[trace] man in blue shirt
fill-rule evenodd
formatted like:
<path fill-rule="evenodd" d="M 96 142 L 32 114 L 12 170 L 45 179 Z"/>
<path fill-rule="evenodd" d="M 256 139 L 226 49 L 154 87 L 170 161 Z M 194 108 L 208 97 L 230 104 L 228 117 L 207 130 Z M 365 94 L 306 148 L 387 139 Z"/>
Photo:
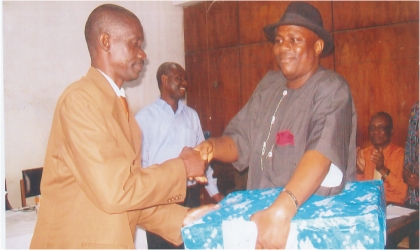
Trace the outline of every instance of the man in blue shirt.
<path fill-rule="evenodd" d="M 204 137 L 199 118 L 195 110 L 185 105 L 180 99 L 184 99 L 188 87 L 188 83 L 186 79 L 186 72 L 179 64 L 171 62 L 165 62 L 157 69 L 157 77 L 158 85 L 161 95 L 157 101 L 145 107 L 137 113 L 135 117 L 142 131 L 142 167 L 145 168 L 178 156 L 184 146 L 193 147 L 204 141 Z M 193 181 L 188 181 L 187 195 L 183 205 L 189 207 L 198 207 L 200 204 L 200 185 Z M 217 179 L 213 178 L 213 169 L 209 166 L 206 172 L 207 183 L 205 187 L 209 195 L 215 202 L 219 202 L 223 197 L 219 192 L 217 186 Z M 165 241 L 158 236 L 152 234 L 147 231 L 147 237 L 149 249 L 175 248 L 175 246 Z"/>

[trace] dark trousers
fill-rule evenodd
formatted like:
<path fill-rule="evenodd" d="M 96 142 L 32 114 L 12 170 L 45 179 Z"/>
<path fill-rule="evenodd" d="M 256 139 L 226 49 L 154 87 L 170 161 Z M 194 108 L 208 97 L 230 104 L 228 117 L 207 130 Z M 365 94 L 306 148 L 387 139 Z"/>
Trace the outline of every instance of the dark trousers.
<path fill-rule="evenodd" d="M 161 237 L 160 236 L 148 231 L 146 231 L 146 235 L 148 244 L 148 249 L 184 249 L 184 244 L 179 245 L 181 246 L 176 246 L 167 241 Z M 197 185 L 192 186 L 187 188 L 186 197 L 184 203 L 182 204 L 183 206 L 191 208 L 200 206 L 200 188 L 201 186 L 197 184 Z"/>

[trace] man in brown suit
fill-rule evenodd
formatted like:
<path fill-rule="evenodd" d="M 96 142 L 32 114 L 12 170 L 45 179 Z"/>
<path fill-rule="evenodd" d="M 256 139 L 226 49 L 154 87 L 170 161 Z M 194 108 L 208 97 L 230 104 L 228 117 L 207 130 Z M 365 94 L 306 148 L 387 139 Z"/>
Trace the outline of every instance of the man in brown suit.
<path fill-rule="evenodd" d="M 123 83 L 137 79 L 142 68 L 146 55 L 142 49 L 143 31 L 140 21 L 133 13 L 119 6 L 108 4 L 97 7 L 90 15 L 85 25 L 85 35 L 91 59 L 91 66 L 86 75 L 68 87 L 58 101 L 55 112 L 46 154 L 41 185 L 42 199 L 34 234 L 30 248 L 133 248 L 133 234 L 137 224 L 149 231 L 159 234 L 169 241 L 179 245 L 182 241 L 180 229 L 183 225 L 211 207 L 192 210 L 173 203 L 180 202 L 185 199 L 186 179 L 204 175 L 205 163 L 198 152 L 190 148 L 184 148 L 179 157 L 145 169 L 141 167 L 141 132 L 133 115 L 124 102 L 125 93 L 122 87 Z"/>

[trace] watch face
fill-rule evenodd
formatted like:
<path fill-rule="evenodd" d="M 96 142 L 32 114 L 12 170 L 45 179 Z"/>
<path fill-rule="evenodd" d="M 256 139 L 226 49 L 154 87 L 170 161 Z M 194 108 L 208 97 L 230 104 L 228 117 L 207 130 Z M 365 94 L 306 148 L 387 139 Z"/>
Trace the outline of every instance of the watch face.
<path fill-rule="evenodd" d="M 385 181 L 389 174 L 390 174 L 390 170 L 388 169 L 387 173 L 383 176 L 382 177 L 381 179 L 383 180 L 381 181 Z"/>

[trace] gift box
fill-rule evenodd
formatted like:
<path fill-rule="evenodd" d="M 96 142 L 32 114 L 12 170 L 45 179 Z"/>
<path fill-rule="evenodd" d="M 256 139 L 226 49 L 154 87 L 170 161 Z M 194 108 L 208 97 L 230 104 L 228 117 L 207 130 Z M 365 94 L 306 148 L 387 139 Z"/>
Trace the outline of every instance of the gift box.
<path fill-rule="evenodd" d="M 292 221 L 286 248 L 315 248 L 319 249 L 332 248 L 338 249 L 351 248 L 361 249 L 384 248 L 386 240 L 386 205 L 382 180 L 353 182 L 347 183 L 343 191 L 338 195 L 326 197 L 317 195 L 311 196 L 298 210 Z M 216 248 L 237 249 L 255 248 L 257 232 L 255 224 L 250 220 L 250 216 L 260 210 L 267 208 L 276 199 L 283 188 L 241 191 L 234 192 L 228 195 L 220 202 L 221 208 L 212 212 L 181 229 L 184 242 L 185 249 L 212 249 Z"/>

